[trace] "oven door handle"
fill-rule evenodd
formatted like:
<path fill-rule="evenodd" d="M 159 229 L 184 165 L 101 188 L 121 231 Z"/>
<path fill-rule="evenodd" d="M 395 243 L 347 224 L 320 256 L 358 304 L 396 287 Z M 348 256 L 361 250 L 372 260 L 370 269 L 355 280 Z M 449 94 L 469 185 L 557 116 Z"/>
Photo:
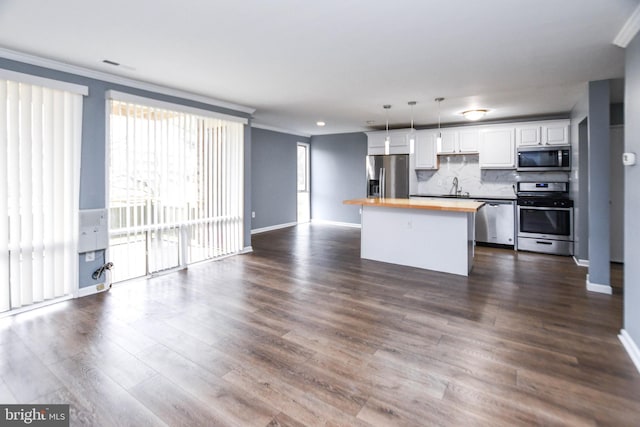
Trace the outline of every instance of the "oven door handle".
<path fill-rule="evenodd" d="M 549 210 L 560 211 L 564 211 L 568 212 L 573 210 L 573 208 L 553 207 L 537 207 L 533 206 L 517 205 L 520 210 L 524 209 L 533 210 Z"/>
<path fill-rule="evenodd" d="M 542 241 L 536 240 L 536 244 L 547 245 L 552 245 L 552 242 L 544 241 Z"/>

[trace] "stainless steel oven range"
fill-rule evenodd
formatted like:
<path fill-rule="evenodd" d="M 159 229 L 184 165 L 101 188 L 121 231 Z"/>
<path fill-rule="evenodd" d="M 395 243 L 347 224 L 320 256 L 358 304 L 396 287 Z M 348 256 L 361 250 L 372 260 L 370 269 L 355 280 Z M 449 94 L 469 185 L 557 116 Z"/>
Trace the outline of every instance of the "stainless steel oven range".
<path fill-rule="evenodd" d="M 573 201 L 568 198 L 568 182 L 518 182 L 517 187 L 517 249 L 521 250 L 571 256 L 574 252 L 573 231 Z"/>

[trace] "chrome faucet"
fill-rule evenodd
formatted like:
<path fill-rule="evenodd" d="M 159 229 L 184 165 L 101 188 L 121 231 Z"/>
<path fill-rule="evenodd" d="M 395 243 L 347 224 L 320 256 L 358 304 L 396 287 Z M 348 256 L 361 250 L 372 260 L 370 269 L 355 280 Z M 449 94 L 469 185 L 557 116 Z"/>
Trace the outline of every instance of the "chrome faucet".
<path fill-rule="evenodd" d="M 453 186 L 455 189 L 455 193 L 453 194 L 457 197 L 460 190 L 459 189 L 458 185 L 459 185 L 458 179 L 459 178 L 455 177 L 453 179 Z"/>

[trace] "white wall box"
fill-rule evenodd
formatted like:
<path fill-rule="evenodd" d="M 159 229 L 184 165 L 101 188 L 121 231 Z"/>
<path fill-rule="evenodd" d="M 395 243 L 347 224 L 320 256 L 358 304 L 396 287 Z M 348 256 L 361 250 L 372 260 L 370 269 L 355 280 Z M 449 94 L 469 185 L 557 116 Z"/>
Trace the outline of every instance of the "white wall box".
<path fill-rule="evenodd" d="M 473 129 L 457 130 L 459 129 L 442 130 L 442 139 L 440 144 L 438 144 L 437 150 L 438 154 L 469 154 L 478 152 L 479 130 L 477 128 Z"/>
<path fill-rule="evenodd" d="M 429 131 L 416 131 L 415 150 L 415 169 L 438 169 L 438 161 L 436 147 L 437 132 Z"/>
<path fill-rule="evenodd" d="M 516 128 L 516 142 L 517 146 L 548 145 L 570 145 L 569 134 L 569 128 L 570 124 L 569 120 L 557 120 L 559 121 L 538 122 L 534 122 L 518 125 Z"/>
<path fill-rule="evenodd" d="M 108 248 L 107 209 L 87 209 L 79 211 L 79 226 L 78 253 L 84 253 Z"/>
<path fill-rule="evenodd" d="M 484 129 L 481 132 L 479 150 L 479 164 L 480 168 L 489 169 L 515 169 L 515 131 L 514 127 L 493 127 Z"/>

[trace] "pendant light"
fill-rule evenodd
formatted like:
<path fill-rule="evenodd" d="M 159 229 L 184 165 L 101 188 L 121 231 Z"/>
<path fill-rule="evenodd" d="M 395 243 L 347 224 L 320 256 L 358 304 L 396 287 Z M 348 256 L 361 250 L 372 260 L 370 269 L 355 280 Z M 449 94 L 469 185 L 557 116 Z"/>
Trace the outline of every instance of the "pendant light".
<path fill-rule="evenodd" d="M 385 155 L 388 155 L 390 150 L 390 145 L 389 124 L 389 110 L 392 106 L 387 104 L 382 107 L 386 110 L 386 135 L 384 145 L 384 151 Z"/>
<path fill-rule="evenodd" d="M 410 154 L 414 154 L 415 146 L 415 136 L 416 132 L 414 126 L 414 116 L 413 112 L 415 104 L 418 102 L 414 101 L 409 101 L 408 104 L 411 108 L 411 127 L 409 135 L 409 150 Z"/>
<path fill-rule="evenodd" d="M 438 134 L 436 142 L 437 142 L 439 148 L 441 146 L 442 142 L 441 124 L 441 120 L 440 103 L 445 99 L 442 97 L 437 97 L 439 98 L 435 98 L 435 100 L 438 104 Z"/>

